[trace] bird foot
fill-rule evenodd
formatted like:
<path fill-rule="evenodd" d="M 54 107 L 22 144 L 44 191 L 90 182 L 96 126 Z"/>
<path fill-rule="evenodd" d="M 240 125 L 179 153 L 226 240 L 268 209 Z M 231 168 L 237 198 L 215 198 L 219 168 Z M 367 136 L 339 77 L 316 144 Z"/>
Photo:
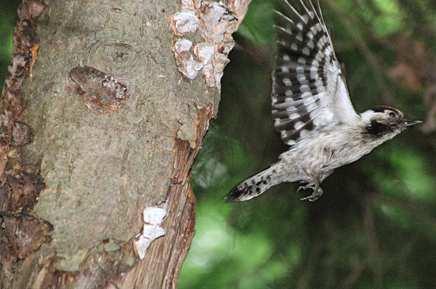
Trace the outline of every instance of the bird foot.
<path fill-rule="evenodd" d="M 309 190 L 314 190 L 315 186 L 315 185 L 311 183 L 307 183 L 309 184 L 303 185 L 298 187 L 297 192 L 308 190 L 311 189 Z"/>
<path fill-rule="evenodd" d="M 311 183 L 308 184 L 303 186 L 301 186 L 297 189 L 297 193 L 298 192 L 302 190 L 312 190 L 312 194 L 308 196 L 302 198 L 299 200 L 305 201 L 314 202 L 320 198 L 323 194 L 323 190 L 319 185 Z"/>

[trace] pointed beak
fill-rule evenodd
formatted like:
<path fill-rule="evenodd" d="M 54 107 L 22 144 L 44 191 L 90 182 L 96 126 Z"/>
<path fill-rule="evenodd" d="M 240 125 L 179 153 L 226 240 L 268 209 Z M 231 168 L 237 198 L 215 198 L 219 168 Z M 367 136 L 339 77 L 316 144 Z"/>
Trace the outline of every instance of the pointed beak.
<path fill-rule="evenodd" d="M 418 120 L 414 121 L 412 121 L 406 120 L 405 123 L 406 127 L 410 127 L 423 123 L 423 122 Z"/>

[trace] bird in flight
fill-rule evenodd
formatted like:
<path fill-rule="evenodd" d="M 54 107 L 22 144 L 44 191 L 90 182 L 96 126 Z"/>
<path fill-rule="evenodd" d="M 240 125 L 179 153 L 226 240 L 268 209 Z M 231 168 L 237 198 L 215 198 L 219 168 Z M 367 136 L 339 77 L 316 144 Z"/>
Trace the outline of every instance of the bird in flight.
<path fill-rule="evenodd" d="M 344 76 L 334 50 L 333 44 L 322 14 L 319 2 L 314 3 L 310 0 L 294 0 L 292 5 L 288 0 L 281 0 L 283 6 L 276 12 L 277 47 L 275 68 L 272 74 L 272 114 L 276 131 L 280 133 L 282 141 L 289 146 L 288 150 L 281 154 L 278 161 L 266 169 L 247 179 L 232 189 L 227 197 L 228 201 L 247 201 L 260 195 L 272 187 L 284 182 L 297 183 L 301 184 L 298 190 L 311 190 L 311 194 L 301 200 L 315 201 L 324 193 L 319 184 L 337 168 L 356 161 L 380 145 L 396 136 L 408 128 L 421 122 L 419 121 L 408 121 L 400 110 L 387 106 L 379 106 L 359 114 L 353 108 Z"/>

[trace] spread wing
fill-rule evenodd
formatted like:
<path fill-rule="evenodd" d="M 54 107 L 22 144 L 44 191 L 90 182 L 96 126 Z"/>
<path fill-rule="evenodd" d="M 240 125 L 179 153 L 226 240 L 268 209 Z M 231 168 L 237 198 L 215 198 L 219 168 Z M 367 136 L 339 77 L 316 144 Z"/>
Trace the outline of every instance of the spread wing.
<path fill-rule="evenodd" d="M 276 13 L 276 23 L 278 47 L 277 52 L 276 66 L 273 73 L 272 108 L 275 129 L 280 132 L 283 141 L 291 146 L 303 138 L 312 136 L 323 129 L 343 123 L 351 123 L 359 119 L 351 103 L 345 81 L 341 73 L 341 67 L 336 57 L 331 39 L 326 26 L 318 2 L 316 9 L 311 0 L 293 0 L 296 4 L 292 5 L 286 0 L 281 0 L 281 8 Z"/>

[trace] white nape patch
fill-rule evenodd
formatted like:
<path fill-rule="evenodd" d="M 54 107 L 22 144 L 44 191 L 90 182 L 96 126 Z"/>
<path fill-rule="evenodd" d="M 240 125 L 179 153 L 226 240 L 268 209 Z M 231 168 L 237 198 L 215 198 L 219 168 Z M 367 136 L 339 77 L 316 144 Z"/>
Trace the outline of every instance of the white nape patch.
<path fill-rule="evenodd" d="M 137 236 L 134 242 L 134 246 L 136 251 L 138 255 L 141 260 L 145 257 L 146 250 L 154 240 L 160 237 L 165 235 L 165 230 L 160 226 L 164 220 L 166 216 L 167 212 L 166 208 L 166 204 L 164 204 L 163 207 L 149 207 L 144 209 L 143 214 L 143 218 L 144 224 L 142 233 Z"/>
<path fill-rule="evenodd" d="M 366 123 L 370 123 L 372 118 L 373 118 L 376 113 L 372 110 L 368 110 L 360 114 L 362 120 Z"/>

